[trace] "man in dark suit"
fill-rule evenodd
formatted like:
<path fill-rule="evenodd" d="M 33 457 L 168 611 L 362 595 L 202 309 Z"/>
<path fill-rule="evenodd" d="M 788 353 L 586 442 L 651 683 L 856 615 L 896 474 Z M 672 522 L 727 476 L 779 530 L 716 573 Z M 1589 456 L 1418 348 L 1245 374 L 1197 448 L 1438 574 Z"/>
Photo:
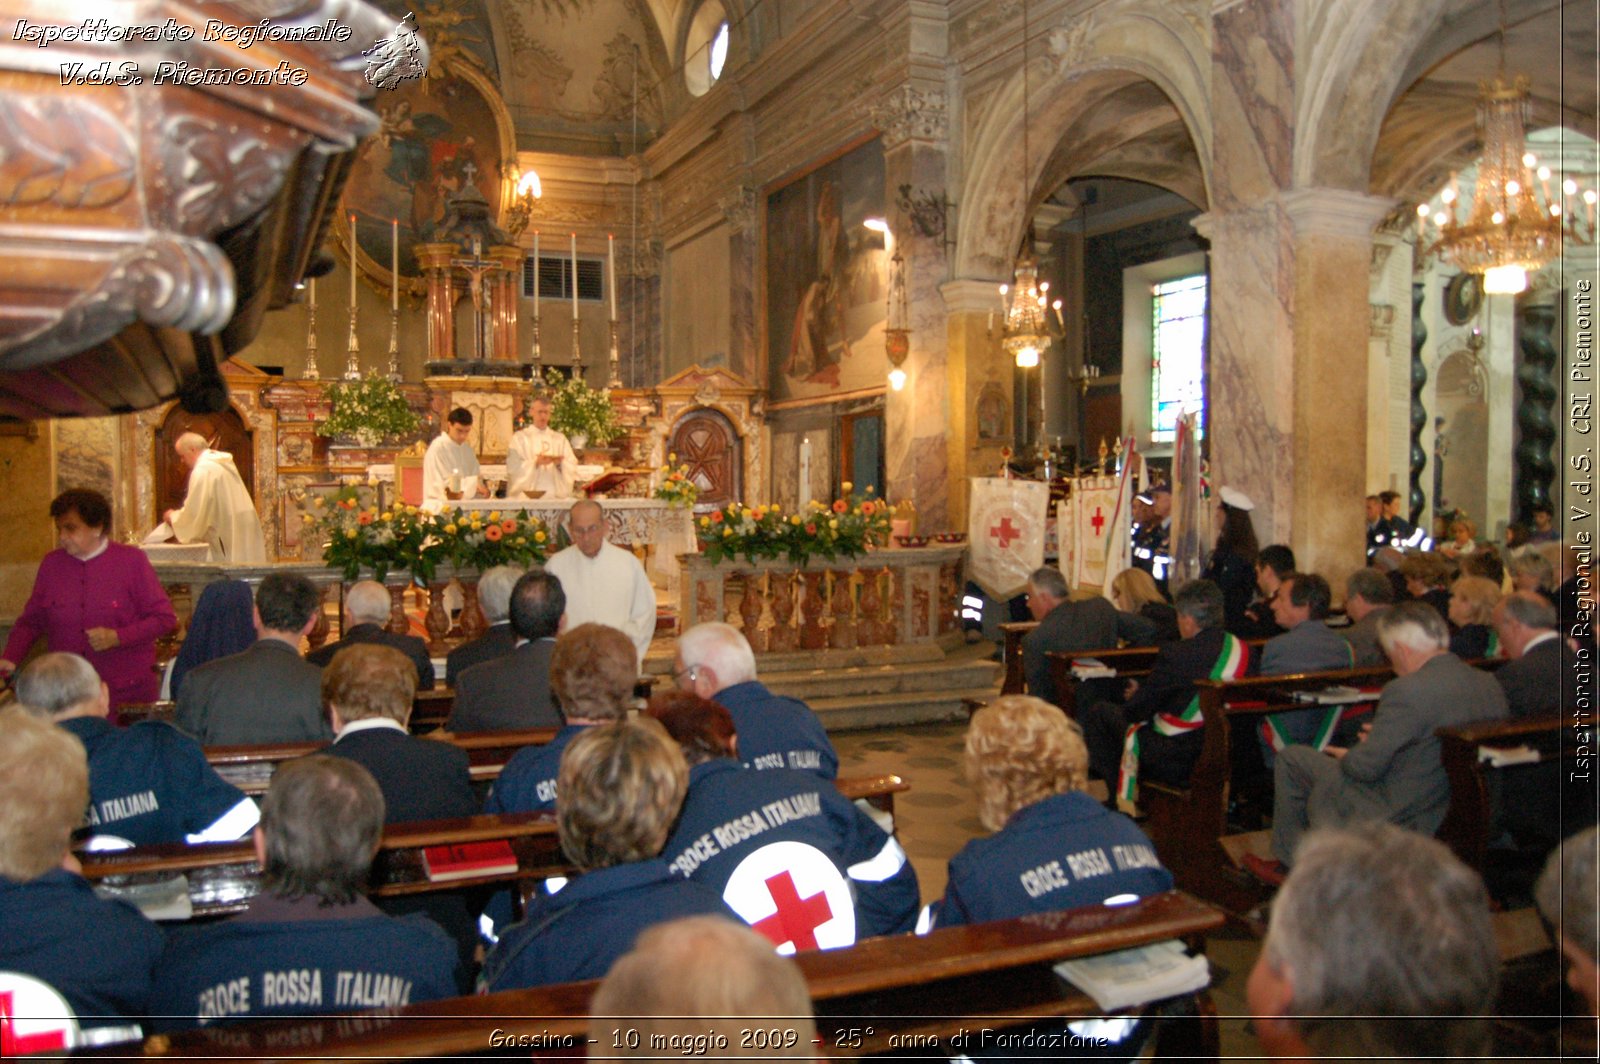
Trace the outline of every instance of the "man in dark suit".
<path fill-rule="evenodd" d="M 522 576 L 512 590 L 510 606 L 511 627 L 520 642 L 508 655 L 469 667 L 458 679 L 456 698 L 446 726 L 451 732 L 463 732 L 561 726 L 562 720 L 554 705 L 549 684 L 549 666 L 555 640 L 562 626 L 566 600 L 560 580 L 539 568 Z"/>
<path fill-rule="evenodd" d="M 410 736 L 407 727 L 416 691 L 414 670 L 406 655 L 391 647 L 369 643 L 349 646 L 337 653 L 321 674 L 322 697 L 337 738 L 327 753 L 358 763 L 370 772 L 384 797 L 384 824 L 469 816 L 478 813 L 466 752 L 448 743 Z M 477 941 L 476 918 L 483 901 L 476 891 L 454 890 L 378 900 L 379 907 L 394 917 L 416 912 L 430 917 L 456 941 L 459 959 L 458 982 L 464 993 Z"/>
<path fill-rule="evenodd" d="M 296 573 L 272 573 L 263 579 L 256 591 L 254 617 L 259 639 L 246 651 L 211 661 L 190 673 L 180 694 L 174 715 L 175 724 L 205 746 L 313 741 L 332 738 L 321 706 L 321 670 L 300 657 L 299 643 L 315 624 L 322 596 L 310 581 Z"/>
<path fill-rule="evenodd" d="M 1331 588 L 1320 575 L 1292 572 L 1282 577 L 1271 603 L 1275 623 L 1285 631 L 1266 642 L 1261 655 L 1260 675 L 1280 675 L 1351 668 L 1353 656 L 1350 644 L 1326 624 L 1331 602 Z M 1260 735 L 1266 768 L 1271 768 L 1274 753 L 1289 744 L 1302 743 L 1325 745 L 1342 707 L 1313 707 L 1269 715 L 1261 722 Z"/>
<path fill-rule="evenodd" d="M 1377 628 L 1380 618 L 1395 600 L 1394 586 L 1383 573 L 1372 567 L 1355 570 L 1347 580 L 1345 606 L 1345 612 L 1352 623 L 1338 633 L 1351 645 L 1353 667 L 1382 666 L 1388 661 L 1377 641 Z"/>
<path fill-rule="evenodd" d="M 1279 587 L 1296 569 L 1296 561 L 1292 549 L 1282 544 L 1273 544 L 1262 548 L 1255 562 L 1255 581 L 1258 594 L 1243 610 L 1244 622 L 1233 628 L 1234 634 L 1244 639 L 1271 638 L 1283 634 L 1285 628 L 1275 617 L 1274 600 Z"/>
<path fill-rule="evenodd" d="M 1563 698 L 1576 692 L 1576 657 L 1570 646 L 1557 632 L 1555 609 L 1544 597 L 1534 592 L 1518 591 L 1501 600 L 1492 617 L 1502 647 L 1511 660 L 1495 671 L 1494 676 L 1506 694 L 1511 716 L 1515 718 L 1555 716 L 1561 713 Z"/>
<path fill-rule="evenodd" d="M 1439 728 L 1506 717 L 1506 695 L 1490 674 L 1473 668 L 1448 652 L 1449 633 L 1442 616 L 1429 604 L 1409 601 L 1391 608 L 1380 623 L 1378 635 L 1398 677 L 1385 687 L 1366 737 L 1348 748 L 1329 746 L 1324 753 L 1308 746 L 1290 746 L 1278 756 L 1275 767 L 1275 810 L 1272 839 L 1275 863 L 1249 856 L 1245 864 L 1268 882 L 1280 882 L 1306 830 L 1381 819 L 1429 835 L 1439 827 L 1449 800 L 1449 785 L 1440 758 Z"/>
<path fill-rule="evenodd" d="M 1117 615 L 1115 607 L 1100 594 L 1078 601 L 1071 601 L 1064 576 L 1057 568 L 1041 567 L 1030 575 L 1027 593 L 1027 606 L 1038 625 L 1022 639 L 1023 667 L 1029 693 L 1051 702 L 1056 700 L 1047 653 L 1098 650 L 1117 646 Z"/>
<path fill-rule="evenodd" d="M 345 612 L 349 628 L 340 640 L 314 651 L 305 657 L 308 662 L 319 667 L 326 667 L 338 652 L 349 646 L 364 644 L 377 644 L 394 648 L 407 656 L 416 670 L 418 688 L 425 691 L 434 688 L 435 672 L 425 641 L 413 635 L 392 633 L 384 626 L 390 621 L 391 599 L 387 587 L 375 581 L 360 581 L 350 587 L 345 596 Z"/>
<path fill-rule="evenodd" d="M 1149 675 L 1143 681 L 1129 680 L 1124 703 L 1098 702 L 1080 707 L 1078 717 L 1089 752 L 1091 773 L 1107 781 L 1119 797 L 1131 802 L 1140 772 L 1158 781 L 1185 784 L 1201 749 L 1203 724 L 1193 682 L 1202 678 L 1232 679 L 1243 676 L 1248 666 L 1248 649 L 1243 642 L 1223 629 L 1225 603 L 1221 590 L 1213 581 L 1201 579 L 1184 584 L 1173 597 L 1181 640 L 1162 646 Z M 1131 742 L 1138 757 L 1127 759 L 1132 772 L 1123 775 L 1124 749 Z M 1127 732 L 1131 725 L 1142 725 L 1131 740 Z"/>
<path fill-rule="evenodd" d="M 477 587 L 477 600 L 488 626 L 484 634 L 451 650 L 447 655 L 445 681 L 447 687 L 454 688 L 461 674 L 471 666 L 500 657 L 514 649 L 517 639 L 509 620 L 511 589 L 526 570 L 516 566 L 503 565 L 488 569 L 481 575 Z"/>

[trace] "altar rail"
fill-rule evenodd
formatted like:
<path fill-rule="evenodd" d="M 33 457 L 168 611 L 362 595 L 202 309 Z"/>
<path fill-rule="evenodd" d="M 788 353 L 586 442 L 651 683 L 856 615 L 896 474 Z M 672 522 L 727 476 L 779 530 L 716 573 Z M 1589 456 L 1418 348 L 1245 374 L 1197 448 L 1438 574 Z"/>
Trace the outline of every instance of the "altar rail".
<path fill-rule="evenodd" d="M 684 555 L 679 607 L 680 631 L 704 622 L 725 621 L 741 629 L 758 654 L 932 644 L 957 631 L 964 546 L 874 550 L 855 558 L 815 559 L 802 566 L 783 560 L 747 561 L 729 558 L 713 564 L 702 554 Z"/>

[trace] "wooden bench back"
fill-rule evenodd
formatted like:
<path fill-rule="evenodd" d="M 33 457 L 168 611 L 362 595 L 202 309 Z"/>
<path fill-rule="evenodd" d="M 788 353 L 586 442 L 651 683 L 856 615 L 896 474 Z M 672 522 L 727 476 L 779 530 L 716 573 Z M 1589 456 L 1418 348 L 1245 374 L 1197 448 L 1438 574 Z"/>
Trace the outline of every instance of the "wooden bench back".
<path fill-rule="evenodd" d="M 545 812 L 484 815 L 387 825 L 370 876 L 370 892 L 380 897 L 543 879 L 572 872 L 560 851 L 553 813 Z M 239 911 L 260 891 L 260 868 L 250 839 L 230 843 L 201 845 L 165 844 L 81 856 L 84 877 L 122 886 L 182 874 L 188 877 L 191 903 L 197 916 L 213 916 Z M 422 851 L 429 847 L 496 840 L 509 842 L 517 858 L 517 870 L 440 883 L 429 880 L 422 863 Z M 839 792 L 852 800 L 863 799 L 892 814 L 894 795 L 910 789 L 901 776 L 887 774 L 837 779 Z"/>
<path fill-rule="evenodd" d="M 1035 1016 L 1083 1017 L 1102 1014 L 1092 1000 L 1054 976 L 1051 966 L 1064 960 L 1108 953 L 1177 938 L 1198 950 L 1223 921 L 1222 913 L 1182 893 L 1170 892 L 1118 907 L 1097 906 L 984 924 L 936 930 L 924 936 L 900 935 L 862 940 L 848 949 L 803 952 L 794 958 L 806 980 L 817 1016 L 816 1057 L 853 1057 L 911 1046 L 933 1056 L 924 1038 L 950 1038 L 963 1029 L 1002 1028 Z M 491 1030 L 503 1038 L 501 1045 L 556 1051 L 584 1052 L 589 1004 L 599 983 L 590 981 L 421 1003 L 390 1013 L 314 1019 L 263 1020 L 159 1036 L 146 1041 L 146 1055 L 187 1058 L 225 1054 L 266 1059 L 300 1058 L 403 1059 L 489 1053 Z M 1204 993 L 1192 1019 L 1163 1021 L 1158 1033 L 1157 1058 L 1216 1059 L 1219 1051 L 1216 1020 Z M 749 1028 L 782 1031 L 784 1024 L 753 1019 Z M 124 1046 L 84 1052 L 87 1056 L 128 1054 Z M 590 1051 L 602 1057 L 615 1051 L 603 1044 Z"/>

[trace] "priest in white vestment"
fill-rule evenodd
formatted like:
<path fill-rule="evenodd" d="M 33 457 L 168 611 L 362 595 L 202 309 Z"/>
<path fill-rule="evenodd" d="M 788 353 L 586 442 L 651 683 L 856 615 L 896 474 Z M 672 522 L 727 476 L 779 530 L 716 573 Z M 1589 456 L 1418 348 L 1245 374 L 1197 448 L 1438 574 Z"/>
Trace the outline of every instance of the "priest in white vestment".
<path fill-rule="evenodd" d="M 456 407 L 447 416 L 444 432 L 432 441 L 426 451 L 423 463 L 422 510 L 437 513 L 454 500 L 488 495 L 487 488 L 480 483 L 478 458 L 469 440 L 474 415 L 464 408 Z"/>
<path fill-rule="evenodd" d="M 641 666 L 654 633 L 656 621 L 656 594 L 642 565 L 631 552 L 607 542 L 605 517 L 601 506 L 590 499 L 576 503 L 569 512 L 568 531 L 573 544 L 552 556 L 544 568 L 560 580 L 566 599 L 566 624 L 568 629 L 589 621 L 622 630 L 635 644 Z"/>
<path fill-rule="evenodd" d="M 528 410 L 532 424 L 515 433 L 510 441 L 507 458 L 507 499 L 522 499 L 526 493 L 543 492 L 542 498 L 571 498 L 579 460 L 565 435 L 549 427 L 552 407 L 548 398 L 537 396 L 530 402 Z"/>
<path fill-rule="evenodd" d="M 174 448 L 190 470 L 185 501 L 181 508 L 167 511 L 164 517 L 179 542 L 206 542 L 210 549 L 209 560 L 234 565 L 258 565 L 267 562 L 261 521 L 230 453 L 210 449 L 204 437 L 192 432 L 179 436 Z"/>

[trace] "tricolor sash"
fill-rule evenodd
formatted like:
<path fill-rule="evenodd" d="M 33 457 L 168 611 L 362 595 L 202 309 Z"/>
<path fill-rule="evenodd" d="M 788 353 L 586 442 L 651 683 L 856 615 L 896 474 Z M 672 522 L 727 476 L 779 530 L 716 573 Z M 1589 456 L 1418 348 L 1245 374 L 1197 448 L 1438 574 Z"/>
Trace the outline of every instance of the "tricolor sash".
<path fill-rule="evenodd" d="M 1326 748 L 1341 720 L 1365 712 L 1366 702 L 1353 705 L 1331 706 L 1325 713 L 1310 744 L 1320 752 Z M 1265 717 L 1260 726 L 1262 738 L 1276 754 L 1293 742 L 1281 731 L 1279 723 L 1282 715 L 1274 714 Z M 1354 655 L 1352 647 L 1345 668 L 1354 667 Z"/>
<path fill-rule="evenodd" d="M 1145 725 L 1135 724 L 1127 728 L 1117 786 L 1118 805 L 1130 805 L 1137 800 L 1139 763 L 1141 745 L 1139 732 Z M 1230 633 L 1224 633 L 1222 650 L 1208 674 L 1209 679 L 1229 681 L 1240 678 L 1249 670 L 1249 647 Z M 1197 692 L 1180 713 L 1162 713 L 1155 715 L 1150 724 L 1160 735 L 1177 736 L 1189 733 L 1203 726 L 1203 718 Z"/>

